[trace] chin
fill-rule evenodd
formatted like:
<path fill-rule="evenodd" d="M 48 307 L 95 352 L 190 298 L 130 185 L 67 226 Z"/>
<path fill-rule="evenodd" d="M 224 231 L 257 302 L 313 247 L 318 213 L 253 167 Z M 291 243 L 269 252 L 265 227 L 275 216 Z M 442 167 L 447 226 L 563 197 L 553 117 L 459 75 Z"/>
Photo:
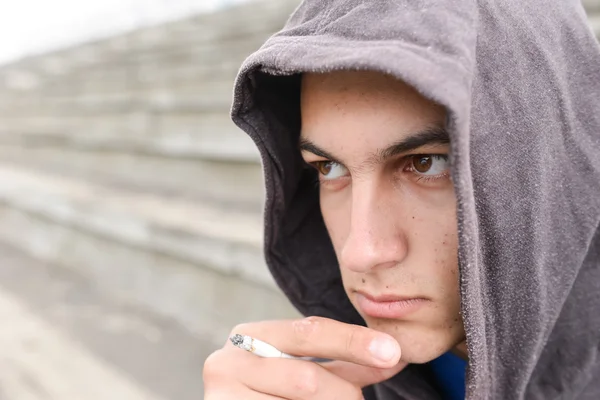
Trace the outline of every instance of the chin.
<path fill-rule="evenodd" d="M 402 353 L 401 360 L 408 363 L 417 364 L 421 364 L 429 362 L 452 349 L 464 340 L 464 332 L 462 324 L 457 324 L 451 327 L 447 325 L 436 328 L 429 327 L 415 322 L 396 321 L 390 320 L 384 321 L 378 320 L 376 321 L 367 321 L 367 325 L 371 328 L 383 332 L 388 333 L 396 339 L 400 345 Z"/>
<path fill-rule="evenodd" d="M 429 347 L 431 348 L 418 348 L 406 345 L 401 343 L 402 353 L 401 360 L 407 363 L 412 364 L 424 364 L 433 360 L 437 358 L 448 351 L 455 346 L 451 345 L 441 348 Z"/>

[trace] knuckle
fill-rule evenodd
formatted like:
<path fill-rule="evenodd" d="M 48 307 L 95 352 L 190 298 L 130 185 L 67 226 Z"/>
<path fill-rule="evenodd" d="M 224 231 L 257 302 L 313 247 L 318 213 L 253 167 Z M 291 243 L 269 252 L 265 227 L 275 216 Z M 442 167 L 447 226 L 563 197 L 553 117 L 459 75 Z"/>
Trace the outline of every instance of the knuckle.
<path fill-rule="evenodd" d="M 252 324 L 250 323 L 242 323 L 237 325 L 231 330 L 230 335 L 238 333 L 238 334 L 247 333 L 251 330 L 250 328 Z"/>
<path fill-rule="evenodd" d="M 312 339 L 318 331 L 323 322 L 323 318 L 319 317 L 314 317 L 309 317 L 293 321 L 292 325 L 295 341 L 300 345 L 311 342 Z"/>
<path fill-rule="evenodd" d="M 319 370 L 313 364 L 308 364 L 303 366 L 295 371 L 292 379 L 295 390 L 300 394 L 302 398 L 314 396 L 318 393 L 319 389 Z"/>
<path fill-rule="evenodd" d="M 346 338 L 345 347 L 345 351 L 349 354 L 353 356 L 357 356 L 357 348 L 359 348 L 361 340 L 360 341 L 361 335 L 361 328 L 358 326 L 352 326 L 349 330 Z"/>
<path fill-rule="evenodd" d="M 219 349 L 209 355 L 206 359 L 204 363 L 203 370 L 203 381 L 208 382 L 218 380 L 226 374 L 228 370 L 226 366 L 225 354 L 225 350 Z"/>

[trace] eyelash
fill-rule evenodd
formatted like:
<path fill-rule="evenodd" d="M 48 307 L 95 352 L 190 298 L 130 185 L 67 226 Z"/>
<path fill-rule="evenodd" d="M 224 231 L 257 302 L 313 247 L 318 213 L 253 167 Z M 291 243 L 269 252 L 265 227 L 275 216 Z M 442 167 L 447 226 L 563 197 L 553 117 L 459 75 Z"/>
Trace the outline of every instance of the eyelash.
<path fill-rule="evenodd" d="M 408 155 L 400 159 L 399 163 L 405 165 L 402 168 L 402 172 L 411 172 L 415 173 L 417 182 L 430 182 L 438 180 L 447 178 L 449 175 L 448 171 L 442 174 L 431 176 L 422 175 L 418 175 L 415 170 L 414 165 L 410 162 L 416 158 L 429 156 L 432 157 L 438 157 L 442 158 L 447 161 L 449 156 L 445 154 L 425 153 L 427 154 L 414 154 Z M 306 163 L 318 172 L 314 175 L 314 184 L 316 188 L 323 184 L 328 184 L 333 182 L 325 180 L 320 179 L 320 174 L 317 167 L 317 163 L 322 163 L 333 162 L 330 160 L 321 160 L 314 162 Z M 406 170 L 408 164 L 410 170 Z"/>
<path fill-rule="evenodd" d="M 410 155 L 405 158 L 405 162 L 410 166 L 410 172 L 415 172 L 414 165 L 410 161 L 415 158 L 430 156 L 431 157 L 438 157 L 442 158 L 446 161 L 448 161 L 448 154 L 437 154 L 429 153 L 427 154 L 418 154 Z M 432 176 L 420 175 L 416 178 L 417 182 L 423 181 L 428 182 L 446 178 L 449 176 L 449 171 L 441 174 Z"/>

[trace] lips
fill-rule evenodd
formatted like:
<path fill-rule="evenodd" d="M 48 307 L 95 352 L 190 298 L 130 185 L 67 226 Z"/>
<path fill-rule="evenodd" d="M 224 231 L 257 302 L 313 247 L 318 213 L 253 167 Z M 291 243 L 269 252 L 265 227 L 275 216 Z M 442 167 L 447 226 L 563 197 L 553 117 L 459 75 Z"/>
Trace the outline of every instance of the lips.
<path fill-rule="evenodd" d="M 375 296 L 364 292 L 355 292 L 355 299 L 360 312 L 366 315 L 377 318 L 398 319 L 402 319 L 415 312 L 427 303 L 430 300 L 420 297 L 408 297 L 393 295 L 379 295 Z"/>

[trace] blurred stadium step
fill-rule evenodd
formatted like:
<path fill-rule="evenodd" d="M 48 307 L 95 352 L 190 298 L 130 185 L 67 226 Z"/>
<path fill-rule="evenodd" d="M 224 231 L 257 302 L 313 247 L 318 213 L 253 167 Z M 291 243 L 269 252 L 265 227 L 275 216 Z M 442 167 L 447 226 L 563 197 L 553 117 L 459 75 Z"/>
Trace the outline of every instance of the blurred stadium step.
<path fill-rule="evenodd" d="M 45 262 L 70 268 L 87 276 L 100 287 L 115 293 L 124 300 L 143 304 L 164 315 L 173 317 L 195 332 L 220 339 L 238 322 L 277 317 L 289 317 L 296 314 L 277 290 L 263 262 L 261 243 L 261 219 L 259 214 L 218 208 L 200 203 L 111 187 L 41 171 L 20 168 L 0 163 L 0 240 Z"/>
<path fill-rule="evenodd" d="M 600 13 L 600 1 L 596 0 L 582 0 L 582 3 L 584 7 L 589 14 Z"/>
<path fill-rule="evenodd" d="M 71 177 L 100 182 L 109 185 L 212 203 L 216 206 L 252 211 L 258 214 L 262 211 L 263 195 L 262 173 L 258 155 L 250 139 L 240 133 L 224 114 L 208 117 L 204 115 L 166 116 L 155 124 L 162 125 L 165 132 L 154 135 L 135 135 L 132 129 L 125 130 L 121 127 L 128 122 L 123 120 L 97 117 L 65 118 L 56 128 L 50 121 L 44 126 L 43 119 L 36 123 L 33 117 L 28 122 L 16 122 L 14 118 L 3 118 L 4 125 L 0 130 L 0 161 L 31 169 L 37 169 Z M 85 129 L 86 124 L 95 125 L 94 131 Z"/>
<path fill-rule="evenodd" d="M 595 34 L 598 39 L 600 39 L 600 0 L 583 0 L 582 3 L 588 15 L 590 25 Z"/>
<path fill-rule="evenodd" d="M 207 355 L 217 347 L 211 340 L 193 335 L 174 321 L 156 316 L 141 309 L 120 303 L 96 290 L 92 281 L 73 272 L 37 261 L 8 246 L 0 244 L 0 317 L 3 323 L 0 338 L 0 399 L 5 400 L 154 400 L 196 400 L 202 398 L 202 366 Z M 227 338 L 221 338 L 220 346 Z"/>
<path fill-rule="evenodd" d="M 600 39 L 600 12 L 599 10 L 596 14 L 592 14 L 589 18 L 592 29 L 595 33 L 596 37 Z"/>
<path fill-rule="evenodd" d="M 175 319 L 193 331 L 220 341 L 234 324 L 244 321 L 297 315 L 275 286 L 264 264 L 261 247 L 263 187 L 259 156 L 251 141 L 228 118 L 233 82 L 241 61 L 282 25 L 300 1 L 296 0 L 258 0 L 212 14 L 204 14 L 25 59 L 0 67 L 0 240 L 45 262 L 64 267 L 89 277 L 98 286 L 117 294 L 122 299 L 141 304 Z"/>

